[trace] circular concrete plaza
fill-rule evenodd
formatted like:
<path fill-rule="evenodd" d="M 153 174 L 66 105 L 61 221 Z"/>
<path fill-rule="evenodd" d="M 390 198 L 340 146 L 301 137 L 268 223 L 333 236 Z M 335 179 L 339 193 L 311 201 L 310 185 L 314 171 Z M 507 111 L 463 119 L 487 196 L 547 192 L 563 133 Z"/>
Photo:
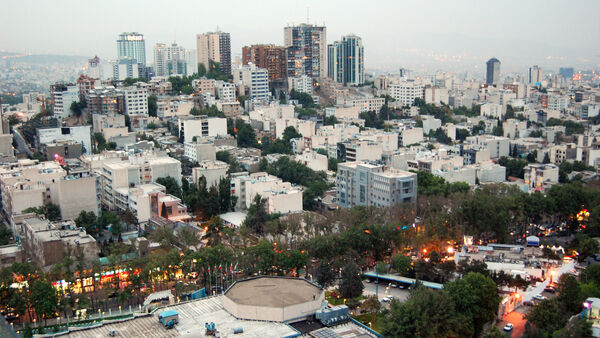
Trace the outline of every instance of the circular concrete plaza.
<path fill-rule="evenodd" d="M 324 292 L 322 288 L 302 278 L 272 277 L 262 276 L 235 282 L 225 293 L 223 301 L 224 308 L 237 318 L 253 320 L 262 320 L 286 322 L 291 322 L 311 316 L 320 308 L 324 298 Z"/>

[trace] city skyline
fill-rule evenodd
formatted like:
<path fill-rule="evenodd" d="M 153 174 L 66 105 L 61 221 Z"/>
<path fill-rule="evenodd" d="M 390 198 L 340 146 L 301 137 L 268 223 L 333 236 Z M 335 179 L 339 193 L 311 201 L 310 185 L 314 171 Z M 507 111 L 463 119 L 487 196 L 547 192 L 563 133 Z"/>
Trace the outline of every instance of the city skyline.
<path fill-rule="evenodd" d="M 481 5 L 473 1 L 457 3 L 438 2 L 425 4 L 409 1 L 400 4 L 384 1 L 375 6 L 356 2 L 344 3 L 333 1 L 323 4 L 313 1 L 299 1 L 282 4 L 270 1 L 257 10 L 249 4 L 226 2 L 201 5 L 193 2 L 178 2 L 176 6 L 164 6 L 133 1 L 124 3 L 108 1 L 102 7 L 94 8 L 94 14 L 55 22 L 52 29 L 46 30 L 24 27 L 18 30 L 8 28 L 23 25 L 20 16 L 9 14 L 27 12 L 27 21 L 42 22 L 43 17 L 53 16 L 58 9 L 68 7 L 71 12 L 91 13 L 88 4 L 65 0 L 50 4 L 39 3 L 33 12 L 26 4 L 18 2 L 6 4 L 0 35 L 4 51 L 37 54 L 56 54 L 108 58 L 116 57 L 115 41 L 121 32 L 134 31 L 145 34 L 147 54 L 155 44 L 176 42 L 187 49 L 195 48 L 195 34 L 220 29 L 231 34 L 232 59 L 241 55 L 242 45 L 267 44 L 283 45 L 283 27 L 307 21 L 307 13 L 310 23 L 327 26 L 329 44 L 341 35 L 356 34 L 362 38 L 365 48 L 365 67 L 369 70 L 395 71 L 402 66 L 416 71 L 447 70 L 469 70 L 482 73 L 487 59 L 494 56 L 501 60 L 505 72 L 525 72 L 533 63 L 547 69 L 557 69 L 561 66 L 596 67 L 600 62 L 600 53 L 594 43 L 600 36 L 600 25 L 593 19 L 594 7 L 600 8 L 600 4 L 588 1 L 578 2 L 565 9 L 562 3 L 555 1 L 508 2 Z M 133 17 L 128 15 L 143 3 L 145 16 Z M 162 25 L 156 25 L 154 19 L 161 15 L 173 19 Z M 105 19 L 109 13 L 115 22 L 108 25 Z M 534 20 L 530 13 L 535 13 L 544 21 Z M 209 20 L 204 20 L 202 13 L 210 13 Z M 260 14 L 253 17 L 247 13 Z M 259 17 L 268 19 L 255 21 Z"/>

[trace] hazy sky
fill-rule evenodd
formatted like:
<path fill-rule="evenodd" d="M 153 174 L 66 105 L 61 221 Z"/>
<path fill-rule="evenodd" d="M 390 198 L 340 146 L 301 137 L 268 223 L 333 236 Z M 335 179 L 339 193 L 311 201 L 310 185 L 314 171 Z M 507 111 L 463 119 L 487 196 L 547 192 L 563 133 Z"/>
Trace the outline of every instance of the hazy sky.
<path fill-rule="evenodd" d="M 306 22 L 308 7 L 310 11 L 310 23 L 326 24 L 328 43 L 352 32 L 362 37 L 365 48 L 367 69 L 397 70 L 400 66 L 416 70 L 471 70 L 479 73 L 488 58 L 494 56 L 501 60 L 503 71 L 524 71 L 530 64 L 538 64 L 549 69 L 570 65 L 596 68 L 600 63 L 600 19 L 600 0 L 506 0 L 498 1 L 476 0 L 420 0 L 416 1 L 396 0 L 326 0 L 304 1 L 268 0 L 243 1 L 143 0 L 106 0 L 98 1 L 76 0 L 3 0 L 0 13 L 0 50 L 15 52 L 43 53 L 108 57 L 116 57 L 116 40 L 119 33 L 126 31 L 136 31 L 145 35 L 148 62 L 153 62 L 152 49 L 155 43 L 175 41 L 187 48 L 195 48 L 195 34 L 219 29 L 231 33 L 233 56 L 241 54 L 241 46 L 254 43 L 283 43 L 283 27 L 289 23 Z"/>

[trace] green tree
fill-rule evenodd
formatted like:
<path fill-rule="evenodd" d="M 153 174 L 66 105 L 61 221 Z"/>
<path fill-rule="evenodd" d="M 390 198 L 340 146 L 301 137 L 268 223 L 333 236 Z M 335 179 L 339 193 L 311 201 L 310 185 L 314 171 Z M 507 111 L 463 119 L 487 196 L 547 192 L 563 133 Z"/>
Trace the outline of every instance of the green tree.
<path fill-rule="evenodd" d="M 360 278 L 358 268 L 354 262 L 350 261 L 345 266 L 342 271 L 341 281 L 339 287 L 340 293 L 343 298 L 353 298 L 357 297 L 361 295 L 364 288 L 364 286 Z"/>
<path fill-rule="evenodd" d="M 472 272 L 467 274 L 462 278 L 456 281 L 446 284 L 444 288 L 453 299 L 456 311 L 468 317 L 472 323 L 475 336 L 479 335 L 486 323 L 492 321 L 495 317 L 497 313 L 500 300 L 497 291 L 497 285 L 490 277 L 477 273 Z"/>
<path fill-rule="evenodd" d="M 398 273 L 402 276 L 409 276 L 412 269 L 411 262 L 412 264 L 412 260 L 408 257 L 404 255 L 400 254 L 397 254 L 392 257 L 391 262 L 392 268 Z"/>
<path fill-rule="evenodd" d="M 421 337 L 425 338 L 446 337 L 469 337 L 473 335 L 473 331 L 468 320 L 463 317 L 455 310 L 455 306 L 452 298 L 445 291 L 441 291 L 420 287 L 410 294 L 406 302 L 392 301 L 390 311 L 386 314 L 382 329 L 382 334 L 389 337 Z"/>
<path fill-rule="evenodd" d="M 379 300 L 376 295 L 369 295 L 371 296 L 367 296 L 365 300 L 363 301 L 362 306 L 363 310 L 368 313 L 371 313 L 371 323 L 374 323 L 377 313 L 380 309 L 381 308 L 381 304 Z"/>
<path fill-rule="evenodd" d="M 568 315 L 566 315 L 562 309 L 558 299 L 552 299 L 548 300 L 544 300 L 536 306 L 525 316 L 528 321 L 537 327 L 537 328 L 546 332 L 546 334 L 550 334 L 564 327 L 568 319 Z"/>
<path fill-rule="evenodd" d="M 326 288 L 335 284 L 336 275 L 331 265 L 325 262 L 321 262 L 318 267 L 316 271 L 316 282 L 324 288 Z"/>
<path fill-rule="evenodd" d="M 85 229 L 87 233 L 91 235 L 97 239 L 99 233 L 99 229 L 96 215 L 91 211 L 87 212 L 82 210 L 75 220 L 76 225 Z"/>
<path fill-rule="evenodd" d="M 253 147 L 258 148 L 258 143 L 256 138 L 256 134 L 254 128 L 240 119 L 236 119 L 235 123 L 237 142 L 239 147 Z"/>
<path fill-rule="evenodd" d="M 157 97 L 154 95 L 149 95 L 148 98 L 148 110 L 149 116 L 154 117 L 158 116 L 157 115 L 158 106 L 157 105 Z"/>
<path fill-rule="evenodd" d="M 11 242 L 12 234 L 11 230 L 8 228 L 4 222 L 0 222 L 0 246 L 9 244 Z"/>
<path fill-rule="evenodd" d="M 37 280 L 33 282 L 30 290 L 31 296 L 31 302 L 36 313 L 39 317 L 45 321 L 49 318 L 54 318 L 55 314 L 57 310 L 58 299 L 56 291 L 48 281 L 42 280 Z"/>
<path fill-rule="evenodd" d="M 599 252 L 600 250 L 600 245 L 596 239 L 590 238 L 586 238 L 580 243 L 579 248 L 579 256 L 583 259 Z"/>
<path fill-rule="evenodd" d="M 581 309 L 581 305 L 584 300 L 579 282 L 576 277 L 571 274 L 562 274 L 558 281 L 558 289 L 559 293 L 558 298 L 559 301 L 568 313 L 578 313 Z"/>
<path fill-rule="evenodd" d="M 298 92 L 294 90 L 290 90 L 290 99 L 293 100 L 298 100 L 298 103 L 302 105 L 305 108 L 311 108 L 315 106 L 313 99 L 311 95 L 303 92 Z"/>
<path fill-rule="evenodd" d="M 337 171 L 339 160 L 336 158 L 329 158 L 328 161 L 328 170 L 330 170 L 337 173 Z"/>
<path fill-rule="evenodd" d="M 252 203 L 248 210 L 246 217 L 242 225 L 245 226 L 252 230 L 255 233 L 259 235 L 263 234 L 265 225 L 268 218 L 268 215 L 266 209 L 266 199 L 262 198 L 258 193 L 254 198 Z"/>
<path fill-rule="evenodd" d="M 165 188 L 166 193 L 177 197 L 182 198 L 182 193 L 181 188 L 178 183 L 173 177 L 169 176 L 165 177 L 161 177 L 156 180 L 156 183 L 163 185 Z"/>

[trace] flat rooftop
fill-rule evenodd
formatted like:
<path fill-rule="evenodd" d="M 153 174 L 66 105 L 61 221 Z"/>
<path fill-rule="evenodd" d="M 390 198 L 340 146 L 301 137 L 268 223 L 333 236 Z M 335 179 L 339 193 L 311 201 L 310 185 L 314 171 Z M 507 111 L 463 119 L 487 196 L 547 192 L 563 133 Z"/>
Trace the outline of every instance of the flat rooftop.
<path fill-rule="evenodd" d="M 313 301 L 313 295 L 319 296 L 324 290 L 304 279 L 296 278 L 258 277 L 251 279 L 238 281 L 229 288 L 225 295 L 227 297 L 237 304 L 261 306 L 266 307 L 284 307 L 310 301 Z"/>
<path fill-rule="evenodd" d="M 286 324 L 274 322 L 246 320 L 236 319 L 223 308 L 222 295 L 163 308 L 155 312 L 152 316 L 139 318 L 119 323 L 110 324 L 83 331 L 73 332 L 68 336 L 85 338 L 92 337 L 108 337 L 109 330 L 115 330 L 118 337 L 204 337 L 205 330 L 204 323 L 214 322 L 218 331 L 222 337 L 234 336 L 232 328 L 242 327 L 244 332 L 234 337 L 283 337 L 298 334 L 295 330 Z M 158 314 L 168 310 L 176 310 L 179 314 L 179 322 L 174 329 L 168 330 L 161 325 L 158 320 Z"/>

